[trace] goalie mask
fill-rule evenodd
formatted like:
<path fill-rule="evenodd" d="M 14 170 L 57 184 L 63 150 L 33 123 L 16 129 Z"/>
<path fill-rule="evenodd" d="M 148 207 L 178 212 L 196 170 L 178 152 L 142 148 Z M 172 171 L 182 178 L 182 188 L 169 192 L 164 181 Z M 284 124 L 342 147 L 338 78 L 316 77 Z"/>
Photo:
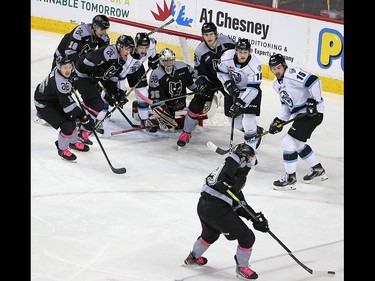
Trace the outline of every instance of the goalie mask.
<path fill-rule="evenodd" d="M 160 56 L 159 60 L 160 64 L 167 74 L 171 74 L 172 73 L 175 61 L 175 54 L 171 49 L 167 48 L 165 48 L 160 52 Z"/>

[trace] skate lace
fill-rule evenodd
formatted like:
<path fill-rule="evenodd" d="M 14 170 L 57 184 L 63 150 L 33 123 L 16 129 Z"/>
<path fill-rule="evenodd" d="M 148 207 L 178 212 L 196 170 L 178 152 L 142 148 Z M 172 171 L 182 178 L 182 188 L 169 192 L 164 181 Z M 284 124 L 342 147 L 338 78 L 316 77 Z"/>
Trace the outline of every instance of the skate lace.
<path fill-rule="evenodd" d="M 202 257 L 200 257 L 196 259 L 196 262 L 201 265 L 205 264 L 204 258 Z"/>
<path fill-rule="evenodd" d="M 80 142 L 77 142 L 74 144 L 77 149 L 82 150 L 84 149 L 84 144 Z"/>
<path fill-rule="evenodd" d="M 72 153 L 69 148 L 67 149 L 62 151 L 62 154 L 68 157 L 69 157 L 73 154 Z"/>
<path fill-rule="evenodd" d="M 180 135 L 179 139 L 180 141 L 187 142 L 190 138 L 191 137 L 189 133 L 184 132 Z"/>
<path fill-rule="evenodd" d="M 248 267 L 244 267 L 240 268 L 240 271 L 248 276 L 250 276 L 255 272 L 253 271 L 247 266 Z"/>
<path fill-rule="evenodd" d="M 89 133 L 86 131 L 81 131 L 81 135 L 84 140 L 89 140 Z"/>

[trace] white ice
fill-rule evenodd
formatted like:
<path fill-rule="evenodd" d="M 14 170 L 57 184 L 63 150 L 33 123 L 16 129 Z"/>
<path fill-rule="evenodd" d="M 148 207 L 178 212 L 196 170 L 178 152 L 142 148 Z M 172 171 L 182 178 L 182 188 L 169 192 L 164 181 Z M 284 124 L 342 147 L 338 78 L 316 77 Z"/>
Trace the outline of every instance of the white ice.
<path fill-rule="evenodd" d="M 195 210 L 204 178 L 225 159 L 207 148 L 206 143 L 211 141 L 227 149 L 230 138 L 230 126 L 223 114 L 223 106 L 219 106 L 214 116 L 193 132 L 191 141 L 184 150 L 177 151 L 176 144 L 179 133 L 157 133 L 133 132 L 111 137 L 110 132 L 131 128 L 117 110 L 105 125 L 106 134 L 99 139 L 113 166 L 117 168 L 126 167 L 126 174 L 113 174 L 96 139 L 92 136 L 94 143 L 88 153 L 77 153 L 77 163 L 69 163 L 58 156 L 54 143 L 58 132 L 51 127 L 41 125 L 34 122 L 35 112 L 33 97 L 35 88 L 49 73 L 53 53 L 63 35 L 31 30 L 31 271 L 31 281 L 135 281 L 139 280 L 166 281 L 187 280 L 191 281 L 236 280 L 234 256 L 237 245 L 236 241 L 227 241 L 223 236 L 205 252 L 204 256 L 208 258 L 208 264 L 201 267 L 186 267 L 182 265 L 200 231 L 200 224 Z M 256 238 L 250 263 L 261 281 L 344 280 L 343 181 L 343 95 L 324 92 L 326 111 L 323 123 L 317 128 L 309 142 L 326 170 L 329 180 L 316 184 L 303 184 L 302 177 L 310 171 L 304 161 L 299 161 L 297 172 L 298 183 L 295 191 L 274 191 L 271 183 L 283 175 L 282 152 L 279 143 L 286 130 L 276 135 L 266 135 L 258 154 L 259 165 L 250 172 L 244 191 L 247 200 L 256 211 L 262 211 L 268 220 L 272 231 L 301 263 L 316 271 L 335 271 L 335 277 L 315 277 L 299 265 L 277 241 L 268 234 L 255 231 Z M 262 111 L 257 123 L 267 129 L 270 123 L 279 112 L 279 102 L 269 79 L 262 82 L 263 94 Z M 242 133 L 235 131 L 234 144 L 242 141 Z M 124 110 L 130 118 L 130 102 L 125 105 Z"/>

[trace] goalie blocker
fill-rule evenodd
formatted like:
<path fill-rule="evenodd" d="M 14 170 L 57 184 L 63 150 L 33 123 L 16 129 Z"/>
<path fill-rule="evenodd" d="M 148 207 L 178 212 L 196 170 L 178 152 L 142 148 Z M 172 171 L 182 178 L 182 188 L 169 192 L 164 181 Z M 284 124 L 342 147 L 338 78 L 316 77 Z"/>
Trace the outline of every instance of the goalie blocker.
<path fill-rule="evenodd" d="M 182 129 L 184 124 L 185 115 L 186 111 L 182 110 L 176 112 L 176 116 L 172 115 L 165 104 L 154 107 L 150 106 L 151 110 L 150 111 L 150 119 L 153 119 L 157 121 L 160 129 L 164 131 L 169 131 L 173 132 L 176 130 Z M 132 104 L 132 116 L 134 119 L 138 119 L 138 107 L 136 99 Z M 197 118 L 199 126 L 203 127 L 203 120 L 208 119 L 206 112 L 202 112 Z"/>

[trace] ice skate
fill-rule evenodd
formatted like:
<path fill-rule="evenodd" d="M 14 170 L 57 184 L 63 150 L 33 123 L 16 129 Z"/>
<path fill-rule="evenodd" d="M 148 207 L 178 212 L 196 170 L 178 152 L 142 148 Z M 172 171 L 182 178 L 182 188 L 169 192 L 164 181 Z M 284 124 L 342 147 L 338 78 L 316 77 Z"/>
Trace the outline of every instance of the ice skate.
<path fill-rule="evenodd" d="M 243 280 L 257 279 L 258 277 L 257 273 L 251 269 L 250 268 L 249 266 L 243 267 L 238 266 L 238 264 L 236 256 L 234 256 L 236 263 L 236 268 L 237 278 Z"/>
<path fill-rule="evenodd" d="M 80 130 L 78 134 L 78 140 L 84 144 L 91 145 L 94 143 L 89 139 L 89 132 L 88 132 L 84 130 Z"/>
<path fill-rule="evenodd" d="M 191 134 L 184 131 L 183 131 L 179 137 L 178 141 L 177 142 L 178 147 L 185 147 L 186 145 L 189 141 L 191 137 Z"/>
<path fill-rule="evenodd" d="M 72 149 L 83 152 L 86 152 L 90 150 L 89 146 L 77 141 L 77 142 L 73 144 L 69 144 L 69 147 Z"/>
<path fill-rule="evenodd" d="M 297 181 L 296 177 L 296 173 L 289 174 L 285 173 L 284 177 L 279 180 L 273 182 L 274 187 L 272 188 L 275 190 L 294 190 L 296 189 L 295 185 Z"/>
<path fill-rule="evenodd" d="M 311 168 L 311 173 L 303 177 L 304 182 L 308 184 L 315 183 L 329 179 L 325 173 L 325 171 L 321 164 L 320 163 Z"/>
<path fill-rule="evenodd" d="M 187 265 L 197 265 L 201 266 L 206 264 L 208 260 L 204 257 L 202 256 L 198 258 L 196 258 L 192 255 L 191 251 L 190 253 L 186 259 L 184 260 L 184 264 Z"/>
<path fill-rule="evenodd" d="M 55 144 L 57 148 L 58 152 L 58 155 L 62 158 L 60 159 L 66 160 L 70 162 L 76 162 L 77 157 L 71 152 L 69 148 L 65 150 L 63 150 L 59 149 L 58 145 L 58 141 L 55 141 Z"/>

